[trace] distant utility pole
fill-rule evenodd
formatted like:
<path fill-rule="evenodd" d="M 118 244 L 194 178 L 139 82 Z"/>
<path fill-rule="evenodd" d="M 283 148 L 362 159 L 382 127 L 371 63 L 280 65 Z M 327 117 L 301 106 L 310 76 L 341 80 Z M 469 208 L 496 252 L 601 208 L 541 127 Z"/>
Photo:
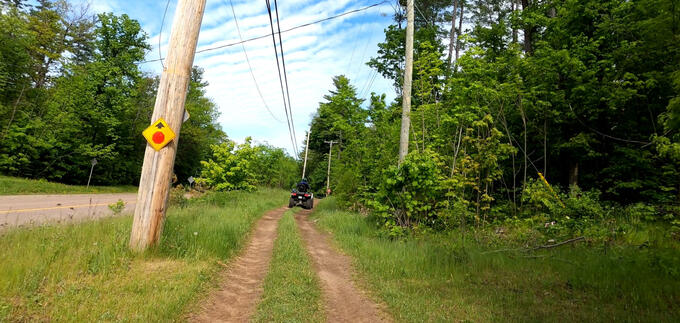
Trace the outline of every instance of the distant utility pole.
<path fill-rule="evenodd" d="M 306 146 L 305 153 L 303 168 L 302 177 L 304 180 L 306 172 L 307 157 L 308 155 L 309 141 L 311 130 L 311 129 L 309 130 L 307 134 Z"/>
<path fill-rule="evenodd" d="M 414 0 L 407 0 L 407 17 L 406 40 L 405 66 L 402 99 L 402 117 L 400 137 L 399 156 L 398 164 L 401 165 L 408 153 L 410 120 L 411 92 L 413 57 L 413 46 L 414 24 Z"/>
<path fill-rule="evenodd" d="M 327 186 L 326 193 L 327 195 L 330 194 L 330 172 L 332 153 L 332 147 L 334 143 L 337 143 L 337 141 L 324 141 L 325 143 L 330 144 L 329 153 L 328 163 L 327 178 Z"/>
<path fill-rule="evenodd" d="M 169 128 L 176 132 L 176 138 L 157 151 L 148 144 L 146 148 L 130 240 L 130 248 L 136 251 L 142 251 L 156 244 L 162 232 L 176 154 L 180 130 L 185 112 L 184 106 L 201 23 L 207 0 L 178 0 L 176 11 L 169 43 L 169 47 L 166 62 L 159 85 L 151 122 L 161 119 L 165 120 Z"/>
<path fill-rule="evenodd" d="M 91 170 L 89 174 L 87 185 L 87 188 L 89 188 L 90 183 L 93 171 L 94 166 L 98 163 L 97 162 L 96 158 L 93 158 L 91 162 Z"/>

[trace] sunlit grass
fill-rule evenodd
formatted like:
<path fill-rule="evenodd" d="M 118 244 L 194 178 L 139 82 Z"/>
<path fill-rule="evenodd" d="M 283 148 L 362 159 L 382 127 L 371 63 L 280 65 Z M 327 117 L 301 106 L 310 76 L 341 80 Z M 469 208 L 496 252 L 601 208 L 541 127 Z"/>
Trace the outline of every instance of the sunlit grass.
<path fill-rule="evenodd" d="M 321 293 L 317 276 L 312 267 L 308 256 L 301 241 L 298 230 L 292 215 L 293 211 L 289 210 L 279 222 L 278 235 L 275 245 L 269 271 L 264 283 L 264 291 L 261 303 L 259 305 L 254 321 L 261 322 L 324 322 L 324 315 L 321 303 Z"/>
<path fill-rule="evenodd" d="M 314 215 L 321 227 L 331 232 L 339 246 L 354 258 L 355 265 L 368 288 L 384 301 L 397 321 L 417 322 L 426 321 L 617 321 L 638 321 L 659 322 L 680 320 L 680 271 L 680 255 L 674 249 L 644 248 L 620 245 L 606 249 L 571 245 L 539 252 L 488 252 L 497 249 L 475 242 L 472 236 L 467 235 L 463 246 L 460 232 L 399 240 L 386 239 L 364 216 L 338 210 L 331 199 L 325 199 L 316 210 Z"/>
<path fill-rule="evenodd" d="M 117 193 L 136 192 L 138 187 L 132 186 L 90 186 L 89 188 L 84 185 L 69 185 L 41 180 L 36 180 L 4 176 L 0 176 L 0 195 L 31 194 L 66 194 L 89 193 Z"/>
<path fill-rule="evenodd" d="M 278 190 L 261 190 L 255 193 L 232 192 L 211 194 L 190 202 L 186 208 L 169 210 L 160 247 L 141 255 L 131 253 L 127 248 L 131 225 L 131 216 L 126 216 L 82 223 L 6 230 L 0 235 L 0 321 L 165 321 L 182 320 L 187 311 L 191 311 L 211 284 L 220 268 L 218 261 L 226 261 L 241 248 L 253 224 L 265 211 L 282 205 L 286 200 L 286 192 Z"/>

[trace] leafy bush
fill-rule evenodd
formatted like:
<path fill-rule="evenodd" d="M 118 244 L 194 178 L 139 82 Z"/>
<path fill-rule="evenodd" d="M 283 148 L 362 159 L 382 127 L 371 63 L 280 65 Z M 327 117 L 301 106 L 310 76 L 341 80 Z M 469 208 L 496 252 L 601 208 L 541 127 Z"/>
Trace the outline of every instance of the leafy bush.
<path fill-rule="evenodd" d="M 212 146 L 213 153 L 213 157 L 207 161 L 201 161 L 203 168 L 201 176 L 197 181 L 219 191 L 244 190 L 249 191 L 254 190 L 255 175 L 254 171 L 251 167 L 254 157 L 254 151 L 251 145 L 251 138 L 247 138 L 245 143 L 237 146 L 234 141 L 229 140 L 221 144 Z"/>
<path fill-rule="evenodd" d="M 213 152 L 212 158 L 207 161 L 200 161 L 203 166 L 201 177 L 197 179 L 197 184 L 207 186 L 219 191 L 226 191 L 239 190 L 252 191 L 259 185 L 282 188 L 287 188 L 295 182 L 297 171 L 296 161 L 291 157 L 285 154 L 283 150 L 266 145 L 252 145 L 252 139 L 248 136 L 244 143 L 239 145 L 229 140 L 219 145 L 212 145 Z"/>
<path fill-rule="evenodd" d="M 384 179 L 378 190 L 374 195 L 374 199 L 367 202 L 382 220 L 384 225 L 389 228 L 394 235 L 400 235 L 404 233 L 403 228 L 415 226 L 420 224 L 433 225 L 439 218 L 439 213 L 445 206 L 445 201 L 442 190 L 439 184 L 442 179 L 439 169 L 437 153 L 426 151 L 422 153 L 415 152 L 408 154 L 404 162 L 399 167 L 393 166 L 386 170 L 383 175 Z"/>

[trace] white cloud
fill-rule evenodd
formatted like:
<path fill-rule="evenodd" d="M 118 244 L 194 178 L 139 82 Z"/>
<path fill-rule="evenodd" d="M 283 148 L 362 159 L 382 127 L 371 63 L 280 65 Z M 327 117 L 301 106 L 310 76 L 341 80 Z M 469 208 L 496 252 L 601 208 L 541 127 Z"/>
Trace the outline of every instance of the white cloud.
<path fill-rule="evenodd" d="M 378 7 L 294 30 L 282 34 L 291 102 L 299 148 L 304 138 L 304 134 L 319 103 L 332 87 L 332 76 L 343 74 L 349 77 L 359 93 L 367 86 L 373 73 L 364 63 L 376 55 L 378 42 L 384 39 L 383 30 L 391 23 L 392 7 L 387 3 Z M 205 78 L 209 85 L 207 93 L 220 107 L 221 115 L 219 121 L 229 137 L 241 143 L 249 135 L 257 142 L 266 142 L 293 152 L 287 129 L 271 35 L 262 39 L 245 43 L 253 70 L 265 101 L 275 116 L 285 122 L 275 121 L 266 109 L 257 92 L 241 47 L 237 45 L 197 54 L 193 63 L 205 69 Z M 279 2 L 280 25 L 283 30 L 358 8 L 373 4 L 371 0 L 289 0 Z M 165 1 L 148 1 L 120 0 L 116 2 L 100 0 L 90 0 L 95 11 L 112 11 L 118 14 L 127 13 L 131 18 L 139 20 L 148 34 L 152 50 L 146 55 L 149 60 L 158 59 L 158 38 Z M 198 45 L 198 51 L 238 42 L 239 38 L 228 0 L 209 1 L 203 19 Z M 244 39 L 270 34 L 269 18 L 263 1 L 234 0 L 234 9 Z M 171 1 L 161 36 L 161 53 L 166 56 L 176 1 Z M 391 83 L 378 75 L 367 92 L 387 93 L 390 100 L 395 96 Z M 140 65 L 145 71 L 160 73 L 162 68 L 158 61 Z"/>

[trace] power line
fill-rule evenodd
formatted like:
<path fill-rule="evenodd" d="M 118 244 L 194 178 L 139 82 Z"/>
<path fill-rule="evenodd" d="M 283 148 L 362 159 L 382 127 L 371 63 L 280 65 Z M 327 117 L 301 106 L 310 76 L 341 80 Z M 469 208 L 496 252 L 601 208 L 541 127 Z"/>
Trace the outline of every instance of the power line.
<path fill-rule="evenodd" d="M 347 77 L 350 77 L 350 67 L 352 63 L 354 55 L 357 46 L 358 40 L 359 42 L 359 37 L 355 37 L 355 39 L 352 46 L 352 51 L 350 56 L 350 60 L 348 62 L 346 69 L 347 73 Z M 361 34 L 365 26 L 366 25 L 362 24 L 359 30 L 359 34 Z"/>
<path fill-rule="evenodd" d="M 273 113 L 267 104 L 264 98 L 257 81 L 254 74 L 245 46 L 243 43 L 241 43 L 242 49 L 246 59 L 247 64 L 258 94 L 264 106 L 274 120 L 278 122 L 283 123 L 283 121 L 277 118 Z M 241 41 L 243 40 L 237 18 L 234 8 L 232 0 L 229 0 L 229 2 L 238 34 Z"/>
<path fill-rule="evenodd" d="M 159 60 L 161 63 L 163 70 L 165 70 L 165 67 L 163 61 L 161 50 L 162 31 L 163 29 L 164 23 L 167 13 L 168 8 L 170 3 L 170 0 L 168 0 L 166 4 L 160 28 L 158 39 L 158 48 Z"/>
<path fill-rule="evenodd" d="M 297 140 L 294 123 L 293 119 L 292 106 L 290 99 L 289 86 L 288 87 L 287 74 L 283 45 L 281 36 L 280 21 L 279 17 L 277 0 L 274 0 L 275 4 L 275 8 L 277 23 L 278 34 L 279 40 L 279 44 L 281 51 L 281 57 L 283 68 L 283 73 L 285 82 L 286 92 L 288 99 L 288 108 L 290 115 L 290 119 L 291 125 L 293 132 L 293 137 L 295 141 L 296 152 L 297 150 Z"/>
<path fill-rule="evenodd" d="M 373 39 L 374 39 L 375 29 L 371 29 L 371 33 L 368 39 L 370 40 L 365 43 L 365 44 L 361 57 L 359 61 L 360 63 L 363 62 L 369 43 L 372 43 Z M 361 69 L 359 66 L 359 71 L 357 71 L 358 76 L 360 73 L 361 75 Z"/>
<path fill-rule="evenodd" d="M 426 22 L 427 23 L 433 25 L 435 24 L 433 23 L 431 23 L 425 16 L 422 12 L 417 5 L 416 6 L 414 2 L 414 5 L 416 9 L 420 15 Z"/>
<path fill-rule="evenodd" d="M 322 19 L 314 21 L 300 25 L 284 30 L 280 31 L 280 33 L 284 33 L 323 22 L 341 17 L 347 15 L 367 10 L 385 3 L 389 3 L 389 1 L 381 1 L 383 2 L 376 3 L 372 5 L 352 10 L 336 15 Z M 263 35 L 236 42 L 204 49 L 196 51 L 197 54 L 233 46 L 252 41 L 263 39 L 273 35 L 273 30 L 271 34 Z M 140 64 L 159 61 L 162 59 L 154 59 L 140 62 Z"/>
<path fill-rule="evenodd" d="M 609 135 L 599 131 L 589 126 L 579 118 L 577 114 L 575 112 L 570 103 L 569 105 L 570 109 L 579 123 L 580 123 L 587 128 L 603 137 L 623 142 L 629 143 L 640 144 L 644 147 L 648 146 L 649 145 L 653 143 L 651 142 L 647 142 L 643 141 L 620 138 Z"/>
<path fill-rule="evenodd" d="M 277 63 L 278 76 L 280 83 L 281 90 L 285 113 L 286 111 L 286 116 L 288 128 L 293 150 L 296 156 L 298 155 L 296 146 L 292 131 L 291 126 L 288 110 L 286 104 L 286 99 L 283 82 L 281 75 L 281 70 L 278 57 L 278 52 L 274 30 L 273 19 L 272 20 L 271 8 L 269 0 L 266 0 L 266 4 L 269 16 L 270 25 L 272 32 L 271 34 L 275 52 L 276 63 Z"/>

